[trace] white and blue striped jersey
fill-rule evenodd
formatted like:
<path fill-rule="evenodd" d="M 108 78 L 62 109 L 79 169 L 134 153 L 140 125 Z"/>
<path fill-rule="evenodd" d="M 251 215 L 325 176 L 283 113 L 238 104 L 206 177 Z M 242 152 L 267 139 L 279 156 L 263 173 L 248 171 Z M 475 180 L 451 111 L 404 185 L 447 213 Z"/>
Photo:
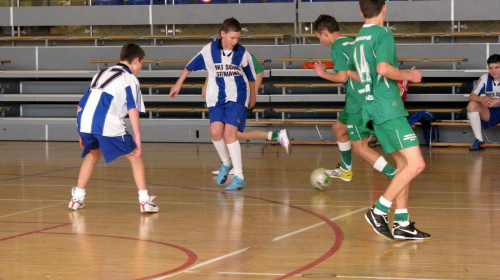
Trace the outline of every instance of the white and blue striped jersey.
<path fill-rule="evenodd" d="M 138 109 L 140 113 L 145 113 L 145 108 L 140 89 L 139 81 L 127 66 L 120 63 L 111 67 L 101 71 L 93 77 L 91 85 L 78 104 L 81 109 L 78 113 L 77 122 L 79 132 L 88 133 L 111 137 L 122 136 L 126 133 L 126 126 L 124 119 L 127 115 L 129 110 L 134 108 Z"/>
<path fill-rule="evenodd" d="M 490 97 L 493 98 L 500 98 L 500 81 L 494 81 L 491 75 L 487 73 L 482 75 L 472 93 L 477 95 L 480 96 L 484 93 L 485 95 Z M 500 107 L 500 104 L 497 104 L 492 107 Z"/>
<path fill-rule="evenodd" d="M 192 71 L 207 69 L 208 73 L 208 80 L 206 92 L 206 98 L 207 106 L 211 107 L 224 104 L 231 101 L 244 105 L 248 107 L 250 92 L 248 81 L 255 81 L 256 76 L 252 58 L 250 54 L 245 48 L 238 44 L 234 47 L 232 51 L 223 51 L 222 48 L 221 40 L 219 39 L 204 46 L 200 52 L 187 64 L 186 69 Z"/>

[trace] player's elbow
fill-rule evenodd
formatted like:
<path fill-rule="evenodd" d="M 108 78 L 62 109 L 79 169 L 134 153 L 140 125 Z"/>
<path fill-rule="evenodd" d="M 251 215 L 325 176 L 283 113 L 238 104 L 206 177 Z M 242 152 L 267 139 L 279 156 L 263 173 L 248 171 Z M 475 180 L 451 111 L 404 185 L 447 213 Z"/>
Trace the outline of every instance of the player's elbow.
<path fill-rule="evenodd" d="M 377 64 L 377 73 L 381 76 L 385 76 L 383 77 L 387 76 L 389 68 L 387 67 L 387 63 L 381 63 Z"/>

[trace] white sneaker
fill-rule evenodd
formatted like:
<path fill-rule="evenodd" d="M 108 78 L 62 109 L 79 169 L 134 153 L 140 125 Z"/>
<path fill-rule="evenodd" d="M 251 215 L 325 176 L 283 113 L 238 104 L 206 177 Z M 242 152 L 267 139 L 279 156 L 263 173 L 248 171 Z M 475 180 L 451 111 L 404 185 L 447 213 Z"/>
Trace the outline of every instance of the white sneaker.
<path fill-rule="evenodd" d="M 72 198 L 69 203 L 68 206 L 68 208 L 75 210 L 75 211 L 79 209 L 84 208 L 85 204 L 84 202 L 84 198 L 74 196 L 75 191 L 76 187 L 73 187 L 72 190 Z"/>
<path fill-rule="evenodd" d="M 278 142 L 279 144 L 285 148 L 287 154 L 291 154 L 292 150 L 291 143 L 289 139 L 289 135 L 287 129 L 283 129 L 279 131 Z"/>
<path fill-rule="evenodd" d="M 212 170 L 212 175 L 217 175 L 219 174 L 219 170 L 214 170 L 213 172 Z M 231 169 L 228 174 L 229 175 L 234 175 L 234 169 Z"/>
<path fill-rule="evenodd" d="M 152 202 L 153 200 L 156 196 L 150 196 L 148 200 L 139 201 L 140 203 L 140 204 L 141 213 L 155 213 L 159 211 L 159 208 Z"/>

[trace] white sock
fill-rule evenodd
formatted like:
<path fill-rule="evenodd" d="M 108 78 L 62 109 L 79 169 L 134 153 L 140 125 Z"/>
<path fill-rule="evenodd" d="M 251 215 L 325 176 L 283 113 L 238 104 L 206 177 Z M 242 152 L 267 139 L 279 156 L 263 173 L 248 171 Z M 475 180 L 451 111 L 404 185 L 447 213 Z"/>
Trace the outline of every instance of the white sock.
<path fill-rule="evenodd" d="M 390 209 L 392 205 L 392 202 L 389 201 L 382 196 L 381 196 L 378 201 L 384 206 L 389 208 Z M 382 215 L 387 214 L 375 207 L 374 209 L 374 213 L 378 215 Z"/>
<path fill-rule="evenodd" d="M 351 141 L 346 141 L 348 142 L 338 142 L 338 147 L 340 151 L 346 151 L 351 150 Z"/>
<path fill-rule="evenodd" d="M 72 195 L 81 199 L 82 201 L 85 197 L 86 193 L 86 189 L 83 189 L 76 187 L 75 186 L 74 191 Z"/>
<path fill-rule="evenodd" d="M 382 172 L 382 171 L 387 164 L 387 162 L 383 156 L 380 156 L 377 160 L 373 166 L 374 168 L 380 172 Z"/>
<path fill-rule="evenodd" d="M 468 117 L 470 121 L 470 124 L 474 134 L 475 138 L 482 142 L 483 142 L 481 121 L 480 117 L 479 112 L 468 112 Z"/>
<path fill-rule="evenodd" d="M 139 196 L 139 200 L 142 201 L 150 200 L 149 199 L 149 197 L 148 190 L 139 190 L 138 192 Z"/>
<path fill-rule="evenodd" d="M 230 154 L 228 150 L 227 146 L 224 139 L 222 139 L 218 141 L 216 141 L 212 139 L 212 141 L 220 158 L 222 162 L 225 166 L 231 166 L 232 163 L 231 162 Z"/>
<path fill-rule="evenodd" d="M 227 144 L 227 148 L 229 151 L 233 165 L 234 175 L 239 177 L 240 179 L 244 179 L 242 168 L 242 162 L 241 149 L 239 141 L 236 141 L 230 144 Z"/>
<path fill-rule="evenodd" d="M 273 131 L 269 131 L 268 133 L 267 140 L 272 140 L 273 136 L 272 138 L 273 134 Z"/>

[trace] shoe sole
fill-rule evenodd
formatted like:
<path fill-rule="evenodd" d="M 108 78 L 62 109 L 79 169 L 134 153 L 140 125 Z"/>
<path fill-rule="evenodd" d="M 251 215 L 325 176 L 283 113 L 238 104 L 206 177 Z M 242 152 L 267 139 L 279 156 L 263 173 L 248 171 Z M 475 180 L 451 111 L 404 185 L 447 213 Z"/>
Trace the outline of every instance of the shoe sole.
<path fill-rule="evenodd" d="M 401 236 L 394 236 L 394 239 L 397 240 L 401 241 L 406 240 L 428 240 L 432 238 L 433 237 L 421 238 L 412 238 Z"/>
<path fill-rule="evenodd" d="M 388 237 L 377 231 L 375 227 L 371 222 L 367 215 L 365 213 L 365 218 L 366 220 L 370 225 L 376 233 L 385 239 L 389 241 L 393 241 L 395 240 Z"/>
<path fill-rule="evenodd" d="M 215 176 L 219 174 L 219 170 L 215 170 L 211 172 L 213 176 L 214 174 Z M 227 174 L 230 175 L 234 175 L 234 171 L 232 170 Z"/>
<path fill-rule="evenodd" d="M 290 155 L 292 154 L 292 145 L 289 135 L 288 130 L 286 130 L 286 134 L 288 141 L 289 145 L 288 143 L 288 149 L 285 148 L 287 154 Z"/>
<path fill-rule="evenodd" d="M 327 173 L 329 172 L 325 172 L 325 176 L 326 175 L 331 178 L 334 179 L 338 179 L 348 182 L 352 180 L 352 178 L 348 179 L 350 178 L 345 178 L 338 176 L 333 176 L 330 174 Z"/>

